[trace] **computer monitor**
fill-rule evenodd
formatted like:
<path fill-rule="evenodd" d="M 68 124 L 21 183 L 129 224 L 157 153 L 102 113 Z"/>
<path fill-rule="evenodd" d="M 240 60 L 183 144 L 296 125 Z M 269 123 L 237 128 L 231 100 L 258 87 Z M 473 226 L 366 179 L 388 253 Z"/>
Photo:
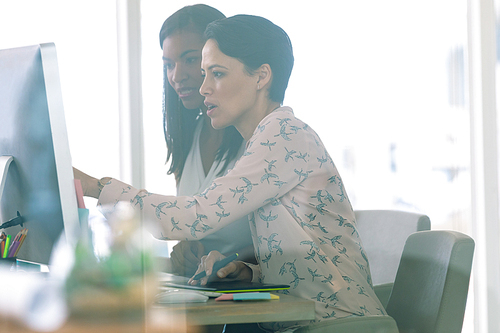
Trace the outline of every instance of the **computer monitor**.
<path fill-rule="evenodd" d="M 0 50 L 0 156 L 12 156 L 11 163 L 7 162 L 9 158 L 2 158 L 5 167 L 0 205 L 0 225 L 16 217 L 18 212 L 24 220 L 23 226 L 15 226 L 0 230 L 14 237 L 23 227 L 29 230 L 17 258 L 44 264 L 49 263 L 53 246 L 63 232 L 67 242 L 74 246 L 79 234 L 78 208 L 73 177 L 72 165 L 66 128 L 55 45 L 50 43 L 4 50 Z"/>

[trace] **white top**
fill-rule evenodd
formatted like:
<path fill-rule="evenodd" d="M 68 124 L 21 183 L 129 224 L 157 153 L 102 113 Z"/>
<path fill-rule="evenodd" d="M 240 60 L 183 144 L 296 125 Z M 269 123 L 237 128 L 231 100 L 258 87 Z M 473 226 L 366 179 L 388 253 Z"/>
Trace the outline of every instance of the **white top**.
<path fill-rule="evenodd" d="M 254 132 L 247 145 L 246 151 L 228 174 L 217 179 L 200 195 L 179 197 L 156 195 L 143 190 L 138 190 L 114 179 L 102 189 L 100 204 L 111 206 L 119 200 L 129 201 L 141 212 L 145 223 L 149 230 L 158 237 L 194 240 L 201 239 L 244 216 L 249 216 L 253 240 L 259 265 L 254 268 L 254 279 L 270 283 L 288 284 L 292 286 L 286 293 L 316 302 L 316 322 L 355 315 L 380 315 L 387 314 L 373 291 L 368 263 L 356 227 L 355 216 L 337 169 L 317 134 L 306 124 L 296 118 L 290 107 L 281 107 L 264 118 Z M 267 328 L 278 331 L 309 324 L 310 322 L 262 323 Z"/>
<path fill-rule="evenodd" d="M 200 140 L 202 129 L 205 123 L 202 117 L 197 119 L 197 123 L 194 134 L 192 146 L 186 159 L 180 181 L 178 185 L 177 192 L 177 196 L 193 196 L 198 194 L 208 188 L 220 172 L 224 174 L 230 169 L 234 167 L 236 160 L 240 158 L 244 152 L 245 146 L 244 141 L 234 160 L 230 161 L 228 165 L 224 170 L 224 157 L 219 163 L 215 160 L 206 176 L 202 162 L 200 146 Z M 252 245 L 251 233 L 247 217 L 245 216 L 238 220 L 199 241 L 205 246 L 205 253 L 215 250 L 227 255 L 231 254 L 251 245 Z"/>

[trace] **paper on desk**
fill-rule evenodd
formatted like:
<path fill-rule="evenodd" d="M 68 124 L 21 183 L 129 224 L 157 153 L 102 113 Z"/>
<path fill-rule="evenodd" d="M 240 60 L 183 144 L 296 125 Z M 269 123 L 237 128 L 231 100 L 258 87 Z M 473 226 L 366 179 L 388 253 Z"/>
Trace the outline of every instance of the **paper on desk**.
<path fill-rule="evenodd" d="M 65 323 L 69 313 L 66 303 L 64 291 L 64 284 L 66 277 L 74 262 L 73 254 L 73 250 L 64 239 L 64 232 L 62 232 L 60 237 L 54 246 L 51 256 L 50 263 L 50 275 L 48 279 L 45 274 L 29 273 L 22 271 L 11 271 L 10 268 L 0 267 L 0 317 L 13 318 L 22 322 L 33 331 L 50 332 L 57 330 Z"/>
<path fill-rule="evenodd" d="M 31 329 L 35 331 L 53 331 L 61 327 L 66 320 L 68 313 L 63 292 L 63 286 L 57 281 L 47 280 L 42 274 L 28 274 L 24 272 L 16 272 L 0 267 L 0 292 L 1 296 L 0 301 L 0 316 L 17 319 L 23 322 Z"/>
<path fill-rule="evenodd" d="M 236 301 L 261 300 L 272 300 L 279 299 L 279 296 L 277 295 L 266 292 L 250 292 L 246 293 L 236 293 L 232 294 L 230 293 L 224 294 L 220 296 L 215 299 L 217 301 L 231 300 Z"/>

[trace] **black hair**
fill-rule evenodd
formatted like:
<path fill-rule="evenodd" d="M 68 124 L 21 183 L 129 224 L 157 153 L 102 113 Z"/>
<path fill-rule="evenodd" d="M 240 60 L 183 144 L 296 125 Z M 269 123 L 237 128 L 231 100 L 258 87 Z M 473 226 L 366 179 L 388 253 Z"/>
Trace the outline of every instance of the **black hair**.
<path fill-rule="evenodd" d="M 293 51 L 290 39 L 284 30 L 270 21 L 262 17 L 250 15 L 236 15 L 231 17 L 215 21 L 209 24 L 205 31 L 205 38 L 215 40 L 221 52 L 228 56 L 235 58 L 244 64 L 247 71 L 251 74 L 263 64 L 269 64 L 272 71 L 272 81 L 269 90 L 269 97 L 273 102 L 283 103 L 285 93 L 294 63 Z"/>
<path fill-rule="evenodd" d="M 177 94 L 168 81 L 166 69 L 164 69 L 163 115 L 164 129 L 164 135 L 167 147 L 167 163 L 171 158 L 171 163 L 167 174 L 174 174 L 177 181 L 180 180 L 186 159 L 192 144 L 197 119 L 202 112 L 198 109 L 191 110 L 184 107 Z M 214 20 L 225 18 L 224 14 L 212 7 L 202 4 L 183 7 L 167 18 L 164 22 L 159 33 L 160 45 L 163 49 L 163 41 L 169 36 L 179 31 L 186 30 L 198 32 L 202 36 L 207 25 Z M 230 161 L 236 157 L 243 139 L 240 133 L 232 126 L 224 129 L 222 142 L 217 151 L 215 158 L 216 161 L 221 161 L 226 153 L 225 164 L 221 172 L 226 168 Z"/>

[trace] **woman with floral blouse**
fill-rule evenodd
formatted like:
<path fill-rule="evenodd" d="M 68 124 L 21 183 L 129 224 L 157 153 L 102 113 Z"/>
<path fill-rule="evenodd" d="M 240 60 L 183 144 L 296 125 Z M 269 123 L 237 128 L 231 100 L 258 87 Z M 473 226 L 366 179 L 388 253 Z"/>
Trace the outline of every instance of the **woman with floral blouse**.
<path fill-rule="evenodd" d="M 373 316 L 386 314 L 372 287 L 368 261 L 356 228 L 355 217 L 340 175 L 319 137 L 308 125 L 296 118 L 291 107 L 281 106 L 293 65 L 293 54 L 290 39 L 282 29 L 266 19 L 256 16 L 238 15 L 211 23 L 205 32 L 207 40 L 202 52 L 202 71 L 204 81 L 200 89 L 213 127 L 218 129 L 233 125 L 247 142 L 246 151 L 227 174 L 216 179 L 204 192 L 194 196 L 164 196 L 137 189 L 114 179 L 100 179 L 82 176 L 86 188 L 93 188 L 99 199 L 99 205 L 112 207 L 117 201 L 128 201 L 141 212 L 145 223 L 154 236 L 163 239 L 198 240 L 245 216 L 249 217 L 257 265 L 235 261 L 217 271 L 218 278 L 228 278 L 290 285 L 289 294 L 316 302 L 316 322 L 351 316 Z M 272 331 L 291 331 L 312 322 L 280 322 L 260 324 L 261 329 Z M 218 252 L 212 252 L 202 259 L 198 272 L 205 270 L 209 277 L 214 263 L 224 257 Z M 191 283 L 205 284 L 209 278 L 205 277 L 198 281 L 191 279 Z M 100 183 L 105 183 L 99 194 L 94 188 Z M 330 110 L 307 110 L 307 112 L 325 112 Z"/>

